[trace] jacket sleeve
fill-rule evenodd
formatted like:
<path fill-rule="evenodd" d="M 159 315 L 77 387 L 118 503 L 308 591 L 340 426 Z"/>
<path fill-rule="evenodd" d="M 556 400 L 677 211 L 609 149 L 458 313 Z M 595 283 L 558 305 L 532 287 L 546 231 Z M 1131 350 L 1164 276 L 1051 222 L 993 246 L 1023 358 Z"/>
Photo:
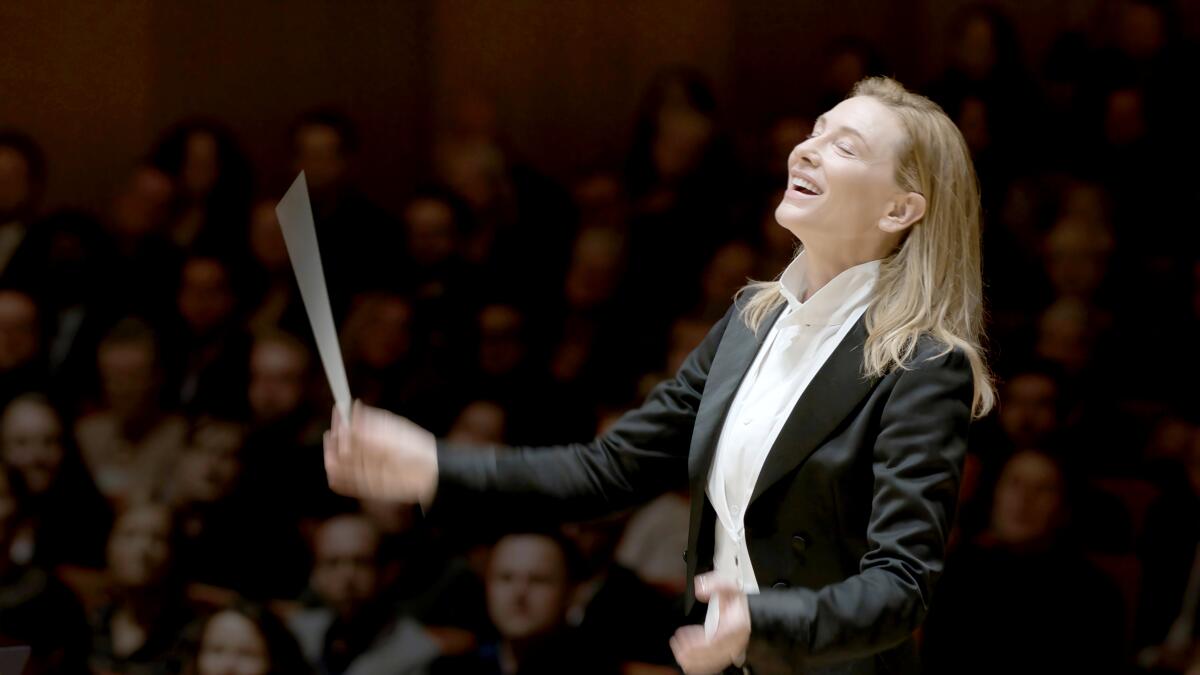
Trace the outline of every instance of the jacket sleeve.
<path fill-rule="evenodd" d="M 643 502 L 684 483 L 692 430 L 712 361 L 729 322 L 739 320 L 733 305 L 683 362 L 675 376 L 655 387 L 640 407 L 625 414 L 605 433 L 588 443 L 532 448 L 479 447 L 438 440 L 438 486 L 428 514 L 432 517 L 479 505 L 476 499 L 486 493 L 487 508 L 524 517 L 546 517 L 558 520 L 591 518 Z M 473 508 L 469 512 L 478 518 L 480 510 Z"/>
<path fill-rule="evenodd" d="M 873 493 L 867 536 L 870 549 L 861 559 L 858 574 L 819 589 L 768 590 L 748 598 L 752 627 L 746 662 L 753 670 L 755 661 L 777 663 L 781 660 L 812 664 L 861 658 L 899 644 L 917 628 L 929 607 L 931 591 L 943 568 L 946 543 L 954 512 L 966 444 L 973 390 L 972 370 L 964 353 L 957 349 L 930 360 L 939 348 L 927 341 L 915 356 L 909 369 L 897 371 L 897 380 L 882 409 L 879 432 L 872 449 Z"/>

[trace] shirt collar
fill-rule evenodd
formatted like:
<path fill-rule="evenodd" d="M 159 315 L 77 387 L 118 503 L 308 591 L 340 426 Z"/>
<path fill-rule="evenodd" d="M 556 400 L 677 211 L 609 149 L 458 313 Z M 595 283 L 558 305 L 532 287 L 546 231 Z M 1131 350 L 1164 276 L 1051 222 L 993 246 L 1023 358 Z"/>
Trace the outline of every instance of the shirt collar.
<path fill-rule="evenodd" d="M 787 302 L 788 310 L 783 318 L 789 318 L 811 324 L 837 325 L 841 323 L 859 306 L 868 301 L 879 274 L 880 260 L 869 261 L 844 270 L 805 301 L 800 300 L 807 289 L 807 259 L 805 251 L 801 251 L 786 268 L 780 278 L 780 290 Z"/>

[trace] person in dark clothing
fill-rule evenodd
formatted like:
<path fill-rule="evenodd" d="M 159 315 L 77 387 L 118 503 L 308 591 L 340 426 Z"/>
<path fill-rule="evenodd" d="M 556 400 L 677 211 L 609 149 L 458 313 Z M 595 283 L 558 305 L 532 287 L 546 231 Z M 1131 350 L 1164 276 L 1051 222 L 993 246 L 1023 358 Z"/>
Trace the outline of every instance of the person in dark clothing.
<path fill-rule="evenodd" d="M 1070 512 L 1067 476 L 1057 459 L 1041 451 L 1025 450 L 1015 453 L 1004 466 L 996 486 L 989 529 L 947 561 L 945 574 L 924 627 L 923 655 L 926 671 L 932 675 L 947 673 L 1033 673 L 1106 672 L 1123 657 L 1122 601 L 1114 585 L 1076 550 L 1065 535 Z"/>
<path fill-rule="evenodd" d="M 87 673 L 88 629 L 83 611 L 72 592 L 44 569 L 14 562 L 8 553 L 14 543 L 15 525 L 21 518 L 25 500 L 13 471 L 0 464 L 0 646 L 25 645 L 32 647 L 31 658 L 24 671 L 26 675 L 60 674 L 73 675 Z"/>

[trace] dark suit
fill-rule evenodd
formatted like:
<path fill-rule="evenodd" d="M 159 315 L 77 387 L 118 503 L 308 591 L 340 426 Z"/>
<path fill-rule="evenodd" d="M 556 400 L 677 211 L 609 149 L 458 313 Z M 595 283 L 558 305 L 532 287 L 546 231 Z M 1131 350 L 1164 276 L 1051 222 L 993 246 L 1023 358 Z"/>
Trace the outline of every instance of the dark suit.
<path fill-rule="evenodd" d="M 920 671 L 910 637 L 925 615 L 934 583 L 941 572 L 964 457 L 973 386 L 970 364 L 961 350 L 947 352 L 930 338 L 921 339 L 907 369 L 898 369 L 879 379 L 861 376 L 865 325 L 861 319 L 826 361 L 795 406 L 766 459 L 744 517 L 750 558 L 762 593 L 749 596 L 752 630 L 746 664 L 754 673 L 915 673 Z M 515 507 L 529 514 L 551 513 L 561 518 L 586 517 L 648 499 L 688 477 L 693 495 L 688 549 L 685 554 L 689 582 L 685 606 L 698 620 L 690 579 L 712 568 L 715 514 L 705 495 L 707 477 L 729 405 L 779 309 L 754 335 L 732 307 L 687 359 L 673 379 L 658 385 L 641 407 L 624 415 L 608 432 L 589 443 L 478 456 L 458 451 L 452 444 L 439 443 L 439 487 L 430 516 L 469 495 L 487 492 L 488 508 Z"/>

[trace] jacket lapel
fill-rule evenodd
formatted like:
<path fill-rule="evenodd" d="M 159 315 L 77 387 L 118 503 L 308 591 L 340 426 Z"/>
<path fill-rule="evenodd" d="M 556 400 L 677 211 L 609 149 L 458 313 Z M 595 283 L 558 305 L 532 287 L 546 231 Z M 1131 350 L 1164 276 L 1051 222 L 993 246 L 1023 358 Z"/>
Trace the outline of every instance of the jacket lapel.
<path fill-rule="evenodd" d="M 862 376 L 863 348 L 867 335 L 864 314 L 838 345 L 811 381 L 789 415 L 766 458 L 757 480 L 750 500 L 751 504 L 769 487 L 804 461 L 840 424 L 876 384 L 878 378 Z"/>
<path fill-rule="evenodd" d="M 762 323 L 757 334 L 751 332 L 738 315 L 732 318 L 709 371 L 694 426 L 688 465 L 690 484 L 702 483 L 707 477 L 717 444 L 719 434 L 722 428 L 733 398 L 753 361 L 765 337 L 786 305 L 779 305 Z"/>

